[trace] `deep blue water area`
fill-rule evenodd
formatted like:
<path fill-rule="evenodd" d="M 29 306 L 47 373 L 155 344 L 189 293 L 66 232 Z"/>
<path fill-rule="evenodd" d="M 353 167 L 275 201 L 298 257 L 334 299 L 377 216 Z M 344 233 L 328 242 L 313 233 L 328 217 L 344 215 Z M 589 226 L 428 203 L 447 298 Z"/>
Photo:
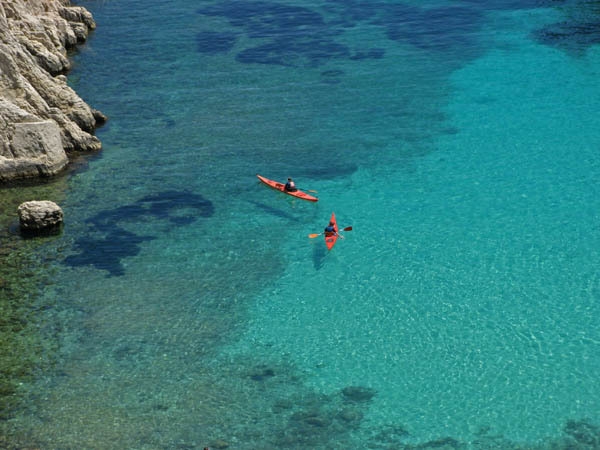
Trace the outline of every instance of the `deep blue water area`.
<path fill-rule="evenodd" d="M 41 334 L 53 346 L 52 365 L 22 383 L 22 404 L 1 427 L 18 448 L 238 449 L 518 449 L 592 449 L 600 447 L 600 329 L 600 203 L 599 48 L 595 26 L 600 18 L 596 1 L 562 1 L 262 1 L 107 0 L 80 2 L 93 13 L 99 27 L 75 56 L 69 83 L 86 101 L 110 117 L 97 133 L 105 148 L 65 179 L 63 234 L 45 242 L 39 252 L 54 282 L 40 288 Z M 317 204 L 296 199 L 259 184 L 256 173 L 281 181 L 292 175 L 300 189 L 316 191 Z M 319 235 L 334 211 L 340 228 L 352 226 L 329 252 Z"/>

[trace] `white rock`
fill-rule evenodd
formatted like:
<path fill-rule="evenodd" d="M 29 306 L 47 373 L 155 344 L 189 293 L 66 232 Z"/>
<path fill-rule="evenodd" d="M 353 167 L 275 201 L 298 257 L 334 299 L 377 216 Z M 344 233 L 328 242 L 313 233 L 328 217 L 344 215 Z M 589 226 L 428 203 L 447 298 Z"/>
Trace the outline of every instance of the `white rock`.
<path fill-rule="evenodd" d="M 64 216 L 62 209 L 55 203 L 51 201 L 29 201 L 21 204 L 18 208 L 18 213 L 22 232 L 29 235 L 34 234 L 44 234 L 60 230 L 60 226 L 62 225 Z"/>
<path fill-rule="evenodd" d="M 62 73 L 71 68 L 66 49 L 85 39 L 89 30 L 96 27 L 90 12 L 81 7 L 71 7 L 68 0 L 0 0 L 0 182 L 20 178 L 52 175 L 66 167 L 68 151 L 99 151 L 102 143 L 92 134 L 98 123 L 98 114 L 91 108 L 68 86 Z M 53 122 L 57 127 L 52 126 L 47 122 Z M 56 128 L 59 132 L 57 140 Z"/>

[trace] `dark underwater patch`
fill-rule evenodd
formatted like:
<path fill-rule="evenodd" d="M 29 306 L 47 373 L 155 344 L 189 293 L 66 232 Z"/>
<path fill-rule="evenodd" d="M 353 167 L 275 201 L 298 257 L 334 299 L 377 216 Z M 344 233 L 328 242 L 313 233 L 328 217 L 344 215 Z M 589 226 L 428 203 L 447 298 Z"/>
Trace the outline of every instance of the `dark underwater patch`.
<path fill-rule="evenodd" d="M 365 22 L 375 17 L 382 9 L 383 4 L 376 1 L 363 1 L 341 0 L 327 0 L 324 9 L 326 11 L 337 17 L 337 19 L 333 19 L 331 23 L 349 28 L 356 26 L 359 22 Z"/>
<path fill-rule="evenodd" d="M 377 59 L 382 59 L 385 54 L 385 50 L 380 48 L 373 48 L 368 50 L 362 51 L 358 51 L 351 56 L 350 59 L 354 60 Z"/>
<path fill-rule="evenodd" d="M 345 28 L 355 26 L 358 21 L 372 16 L 372 12 L 365 15 L 358 12 L 362 9 L 355 5 L 348 16 L 346 8 L 342 17 L 335 17 L 328 23 L 322 14 L 316 10 L 298 6 L 266 1 L 228 1 L 200 9 L 199 13 L 206 16 L 224 18 L 234 28 L 251 40 L 256 39 L 261 41 L 256 45 L 251 45 L 236 54 L 236 61 L 246 64 L 267 64 L 297 67 L 318 67 L 333 59 L 358 59 L 381 58 L 383 54 L 380 49 L 353 49 L 344 44 L 337 42 L 335 38 L 341 34 Z M 209 53 L 214 49 L 208 44 L 199 50 L 203 53 Z M 203 41 L 210 42 L 214 35 L 202 33 Z M 229 36 L 237 36 L 235 32 Z"/>
<path fill-rule="evenodd" d="M 588 446 L 595 449 L 600 448 L 600 427 L 587 420 L 582 420 L 578 421 L 572 420 L 568 420 L 564 427 L 565 433 L 579 444 L 583 446 Z"/>
<path fill-rule="evenodd" d="M 331 69 L 333 70 L 329 70 L 323 71 L 321 72 L 321 76 L 326 77 L 338 77 L 343 75 L 345 71 L 337 69 Z"/>
<path fill-rule="evenodd" d="M 554 47 L 568 51 L 575 52 L 583 51 L 589 47 L 600 43 L 600 13 L 596 21 L 582 22 L 577 21 L 556 23 L 545 27 L 535 32 L 534 37 L 536 41 L 545 45 Z"/>
<path fill-rule="evenodd" d="M 361 386 L 349 386 L 342 389 L 341 393 L 346 401 L 357 402 L 368 402 L 376 395 L 376 391 L 374 389 Z"/>
<path fill-rule="evenodd" d="M 508 10 L 531 9 L 550 6 L 556 6 L 560 3 L 564 3 L 564 0 L 487 0 L 485 3 L 480 0 L 462 0 L 462 4 L 472 4 L 473 6 L 488 10 Z"/>
<path fill-rule="evenodd" d="M 474 34 L 481 26 L 483 19 L 483 14 L 480 9 L 472 7 L 453 6 L 427 9 L 405 5 L 391 5 L 386 7 L 385 19 L 380 19 L 375 22 L 384 27 L 389 40 L 407 42 L 421 49 L 440 51 L 474 45 L 476 41 Z"/>
<path fill-rule="evenodd" d="M 472 8 L 482 11 L 491 10 L 512 10 L 557 7 L 562 7 L 569 20 L 548 25 L 533 33 L 534 39 L 539 43 L 575 53 L 580 53 L 589 47 L 600 43 L 600 2 L 586 0 L 570 2 L 563 0 L 494 0 L 484 3 L 479 0 L 463 0 L 463 4 L 470 4 Z"/>
<path fill-rule="evenodd" d="M 320 73 L 321 77 L 321 81 L 326 84 L 339 84 L 345 72 L 341 70 L 337 70 L 333 69 L 335 70 L 327 70 Z"/>
<path fill-rule="evenodd" d="M 477 34 L 490 10 L 508 10 L 552 6 L 565 1 L 557 0 L 494 0 L 483 3 L 477 0 L 464 0 L 456 5 L 433 8 L 426 8 L 400 3 L 372 2 L 348 0 L 327 0 L 316 9 L 270 1 L 251 1 L 231 0 L 198 9 L 200 15 L 225 19 L 235 31 L 218 33 L 210 32 L 198 33 L 199 52 L 207 54 L 223 53 L 232 49 L 239 35 L 243 35 L 250 41 L 259 40 L 255 46 L 251 43 L 236 55 L 236 61 L 246 64 L 267 64 L 296 67 L 319 67 L 332 60 L 343 59 L 358 61 L 370 59 L 382 59 L 386 52 L 381 48 L 355 48 L 336 40 L 346 31 L 363 23 L 381 27 L 390 41 L 406 43 L 423 50 L 433 52 L 455 51 L 457 61 L 474 58 L 478 53 L 479 43 Z M 598 42 L 597 22 L 581 22 L 573 28 L 558 27 L 541 32 L 546 40 L 565 40 L 568 34 L 581 45 L 582 40 L 591 45 Z M 337 83 L 341 79 L 324 79 L 324 83 Z"/>
<path fill-rule="evenodd" d="M 214 212 L 213 204 L 200 195 L 184 191 L 166 191 L 144 197 L 132 204 L 120 206 L 111 210 L 102 211 L 86 221 L 90 226 L 90 232 L 85 236 L 76 240 L 74 246 L 77 253 L 64 259 L 63 263 L 71 267 L 86 266 L 92 266 L 100 270 L 105 270 L 112 276 L 122 276 L 125 272 L 121 261 L 125 258 L 137 255 L 141 250 L 140 243 L 155 239 L 155 236 L 138 234 L 124 228 L 125 224 L 133 224 L 145 221 L 166 221 L 173 226 L 182 226 L 193 222 L 199 217 L 210 217 Z"/>
<path fill-rule="evenodd" d="M 273 35 L 290 37 L 297 36 L 313 36 L 320 32 L 326 31 L 327 27 L 321 15 L 315 11 L 302 7 L 285 5 L 273 2 L 256 2 L 253 6 L 258 6 L 262 13 L 255 16 L 257 20 L 253 20 L 249 17 L 246 17 L 250 37 L 269 37 Z"/>
<path fill-rule="evenodd" d="M 563 4 L 561 11 L 567 20 L 547 25 L 538 30 L 533 33 L 533 38 L 538 42 L 542 44 L 560 49 L 576 55 L 582 54 L 589 47 L 600 43 L 600 3 L 596 1 L 584 0 L 571 2 L 546 0 L 549 6 L 559 6 L 558 3 Z"/>
<path fill-rule="evenodd" d="M 249 375 L 250 379 L 257 382 L 262 382 L 267 380 L 275 376 L 275 370 L 265 365 L 260 365 L 253 370 Z"/>
<path fill-rule="evenodd" d="M 220 3 L 200 10 L 200 14 L 209 16 L 222 17 L 228 20 L 232 26 L 244 29 L 249 38 L 267 38 L 287 36 L 288 37 L 314 35 L 319 32 L 326 31 L 326 24 L 319 13 L 304 7 L 284 5 L 276 2 L 260 1 L 232 1 Z"/>
<path fill-rule="evenodd" d="M 350 50 L 346 46 L 337 43 L 331 40 L 308 37 L 290 40 L 284 39 L 275 39 L 270 43 L 247 49 L 239 53 L 236 58 L 240 62 L 244 63 L 267 64 L 273 64 L 296 67 L 317 67 L 322 65 L 332 58 L 342 58 L 350 56 Z"/>
<path fill-rule="evenodd" d="M 226 53 L 230 51 L 236 43 L 237 37 L 236 33 L 226 32 L 217 32 L 205 31 L 197 34 L 196 37 L 197 48 L 199 52 L 207 54 L 214 55 L 221 53 Z"/>
<path fill-rule="evenodd" d="M 124 258 L 134 256 L 138 254 L 141 249 L 139 245 L 143 242 L 155 239 L 150 236 L 139 236 L 133 233 L 123 230 L 117 228 L 101 238 L 78 239 L 75 244 L 80 254 L 69 256 L 63 262 L 71 267 L 90 265 L 100 270 L 104 270 L 113 276 L 119 276 L 124 275 L 125 271 L 120 261 Z"/>

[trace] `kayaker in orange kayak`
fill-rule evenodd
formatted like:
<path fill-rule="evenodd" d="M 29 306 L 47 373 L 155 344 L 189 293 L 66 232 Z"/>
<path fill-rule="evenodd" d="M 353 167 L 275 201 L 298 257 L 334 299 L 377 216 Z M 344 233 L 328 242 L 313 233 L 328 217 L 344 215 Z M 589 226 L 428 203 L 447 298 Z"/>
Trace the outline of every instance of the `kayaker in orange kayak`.
<path fill-rule="evenodd" d="M 298 191 L 292 178 L 288 178 L 284 188 L 286 192 L 294 192 Z"/>
<path fill-rule="evenodd" d="M 261 182 L 274 189 L 284 193 L 291 196 L 304 200 L 313 202 L 317 202 L 318 198 L 308 194 L 297 188 L 293 182 L 293 181 L 290 177 L 287 181 L 292 183 L 289 187 L 294 190 L 290 190 L 286 189 L 286 184 L 271 180 L 262 176 L 257 174 L 257 176 Z M 313 190 L 309 190 L 309 192 L 312 192 L 317 193 Z"/>
<path fill-rule="evenodd" d="M 327 237 L 337 235 L 337 232 L 335 228 L 335 223 L 332 221 L 330 221 L 328 225 L 328 226 L 325 227 L 324 232 L 325 236 Z"/>

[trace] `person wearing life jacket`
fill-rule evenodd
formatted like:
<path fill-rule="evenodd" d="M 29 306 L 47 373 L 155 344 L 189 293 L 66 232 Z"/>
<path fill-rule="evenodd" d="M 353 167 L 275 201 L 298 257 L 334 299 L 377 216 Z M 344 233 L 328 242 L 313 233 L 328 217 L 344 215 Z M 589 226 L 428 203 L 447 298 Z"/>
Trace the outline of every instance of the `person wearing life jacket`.
<path fill-rule="evenodd" d="M 336 235 L 337 233 L 335 229 L 335 225 L 334 222 L 330 221 L 328 226 L 326 228 L 325 226 L 324 233 L 326 237 L 328 237 Z"/>
<path fill-rule="evenodd" d="M 284 188 L 286 192 L 294 192 L 298 191 L 292 178 L 288 178 Z"/>

